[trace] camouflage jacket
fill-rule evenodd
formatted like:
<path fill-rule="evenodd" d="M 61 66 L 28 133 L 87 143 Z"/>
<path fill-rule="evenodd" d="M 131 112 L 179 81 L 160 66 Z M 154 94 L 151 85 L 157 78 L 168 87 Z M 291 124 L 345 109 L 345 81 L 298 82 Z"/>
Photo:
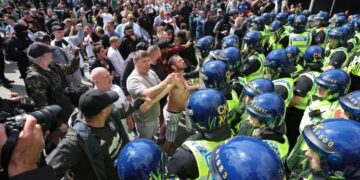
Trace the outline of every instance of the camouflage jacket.
<path fill-rule="evenodd" d="M 25 80 L 26 91 L 29 96 L 35 103 L 37 107 L 43 107 L 43 106 L 56 104 L 62 107 L 59 117 L 63 122 L 67 121 L 74 109 L 69 98 L 65 96 L 64 91 L 67 85 L 65 78 L 65 74 L 69 74 L 74 72 L 78 68 L 79 62 L 77 59 L 70 64 L 58 64 L 52 63 L 49 65 L 50 71 L 45 70 L 36 64 L 35 63 L 28 67 L 27 76 Z"/>

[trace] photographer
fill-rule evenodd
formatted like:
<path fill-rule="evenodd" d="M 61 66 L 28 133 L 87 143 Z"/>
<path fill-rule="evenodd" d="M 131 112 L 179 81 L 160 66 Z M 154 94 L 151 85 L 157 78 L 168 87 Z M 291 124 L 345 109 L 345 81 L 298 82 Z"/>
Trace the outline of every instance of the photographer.
<path fill-rule="evenodd" d="M 10 180 L 43 179 L 51 180 L 56 178 L 53 171 L 51 167 L 44 167 L 38 168 L 37 164 L 44 146 L 43 132 L 42 131 L 40 125 L 36 124 L 36 119 L 32 116 L 26 115 L 25 119 L 26 119 L 24 127 L 19 136 L 8 165 L 8 169 L 7 173 Z M 3 148 L 7 140 L 6 130 L 3 124 L 0 124 L 0 160 L 1 160 Z M 4 172 L 1 172 L 0 179 L 7 179 Z M 3 169 L 3 164 L 0 162 L 0 169 Z"/>

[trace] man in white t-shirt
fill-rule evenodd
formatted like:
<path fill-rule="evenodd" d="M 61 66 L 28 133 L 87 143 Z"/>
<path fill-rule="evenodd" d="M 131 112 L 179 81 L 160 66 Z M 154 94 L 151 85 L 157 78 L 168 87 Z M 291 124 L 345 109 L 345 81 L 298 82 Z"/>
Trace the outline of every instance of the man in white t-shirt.
<path fill-rule="evenodd" d="M 112 21 L 113 21 L 113 17 L 112 14 L 108 13 L 108 9 L 107 7 L 103 7 L 105 8 L 101 9 L 96 17 L 96 19 L 99 15 L 103 20 L 104 27 L 103 28 L 105 29 L 106 24 Z"/>
<path fill-rule="evenodd" d="M 115 70 L 114 81 L 115 84 L 120 85 L 121 75 L 123 73 L 124 69 L 124 60 L 120 53 L 118 49 L 120 46 L 121 41 L 120 40 L 118 37 L 114 36 L 112 37 L 110 37 L 110 45 L 111 45 L 108 50 L 107 57 L 110 61 L 114 67 Z"/>

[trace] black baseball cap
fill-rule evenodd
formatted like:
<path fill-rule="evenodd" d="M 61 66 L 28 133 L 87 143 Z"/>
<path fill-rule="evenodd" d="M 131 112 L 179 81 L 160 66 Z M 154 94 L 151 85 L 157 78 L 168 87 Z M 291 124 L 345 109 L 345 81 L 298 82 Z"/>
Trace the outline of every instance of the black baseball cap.
<path fill-rule="evenodd" d="M 119 97 L 117 93 L 114 91 L 110 91 L 104 92 L 97 89 L 93 89 L 88 91 L 84 94 L 80 96 L 79 105 L 80 110 L 82 114 L 88 117 L 94 116 L 98 114 L 106 107 L 117 101 Z"/>
<path fill-rule="evenodd" d="M 56 47 L 47 45 L 43 43 L 39 42 L 35 42 L 31 44 L 28 50 L 28 56 L 33 57 L 31 58 L 36 58 L 40 57 L 46 53 L 52 52 L 56 50 Z"/>
<path fill-rule="evenodd" d="M 124 30 L 133 31 L 133 29 L 132 25 L 129 24 L 125 26 L 124 29 Z"/>

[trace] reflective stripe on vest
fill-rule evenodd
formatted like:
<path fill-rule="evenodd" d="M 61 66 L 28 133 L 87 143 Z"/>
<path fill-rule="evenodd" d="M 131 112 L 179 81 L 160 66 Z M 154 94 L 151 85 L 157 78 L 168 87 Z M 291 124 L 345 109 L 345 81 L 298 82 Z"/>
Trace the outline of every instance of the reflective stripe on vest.
<path fill-rule="evenodd" d="M 290 33 L 289 38 L 289 46 L 291 46 L 293 45 L 298 47 L 303 54 L 308 46 L 309 47 L 311 45 L 312 37 L 311 33 L 307 32 L 304 32 L 300 34 Z"/>
<path fill-rule="evenodd" d="M 199 177 L 196 179 L 202 179 L 207 178 L 209 171 L 209 160 L 211 153 L 215 147 L 221 143 L 223 142 L 215 142 L 203 140 L 196 140 L 194 141 L 185 141 L 182 146 L 185 147 L 187 147 L 193 154 L 195 158 L 197 165 L 199 173 Z"/>
<path fill-rule="evenodd" d="M 325 59 L 323 67 L 325 67 L 329 66 L 330 62 L 330 59 L 335 52 L 342 51 L 345 53 L 346 57 L 346 58 L 342 65 L 341 64 L 341 68 L 344 68 L 346 65 L 348 60 L 348 56 L 347 49 L 344 47 L 337 47 L 339 48 L 331 49 L 330 48 L 330 52 L 329 55 L 325 57 Z"/>
<path fill-rule="evenodd" d="M 251 59 L 255 59 L 259 61 L 260 63 L 261 64 L 259 69 L 255 72 L 247 76 L 246 79 L 247 82 L 251 82 L 250 81 L 255 79 L 264 77 L 265 69 L 264 65 L 263 64 L 265 60 L 265 56 L 264 55 L 257 52 L 254 52 L 256 53 L 252 55 L 248 58 Z"/>
<path fill-rule="evenodd" d="M 263 140 L 263 142 L 267 143 L 276 153 L 281 159 L 284 163 L 286 159 L 289 152 L 289 144 L 288 139 L 286 135 L 283 135 L 283 137 L 285 141 L 284 143 L 280 143 L 276 141 L 272 140 Z"/>
<path fill-rule="evenodd" d="M 299 104 L 295 105 L 295 108 L 302 110 L 305 110 L 310 104 L 312 96 L 316 94 L 317 90 L 317 86 L 315 82 L 315 78 L 321 74 L 319 72 L 311 71 L 310 72 L 306 72 L 300 75 L 299 76 L 295 81 L 296 82 L 300 77 L 305 76 L 309 78 L 312 82 L 313 84 L 311 90 L 307 92 L 306 96 L 305 96 Z"/>
<path fill-rule="evenodd" d="M 356 76 L 359 76 L 360 78 L 360 56 L 356 56 L 350 64 L 348 70 L 349 75 L 350 73 Z"/>
<path fill-rule="evenodd" d="M 273 81 L 273 82 L 275 86 L 283 86 L 287 89 L 288 93 L 288 95 L 286 99 L 284 99 L 284 101 L 287 108 L 289 104 L 293 97 L 293 93 L 294 81 L 292 78 L 281 78 L 279 79 Z"/>

